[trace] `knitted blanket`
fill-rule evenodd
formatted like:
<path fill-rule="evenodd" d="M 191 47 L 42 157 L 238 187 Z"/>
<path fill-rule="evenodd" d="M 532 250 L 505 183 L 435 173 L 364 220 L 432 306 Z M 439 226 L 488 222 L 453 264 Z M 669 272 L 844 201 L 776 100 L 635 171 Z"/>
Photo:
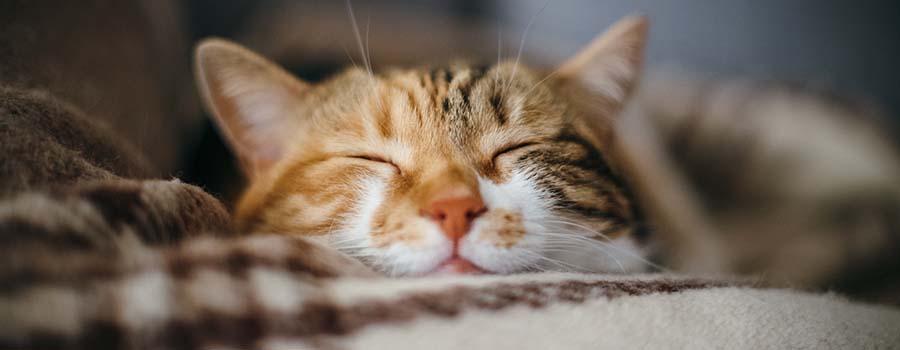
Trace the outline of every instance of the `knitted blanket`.
<path fill-rule="evenodd" d="M 304 238 L 230 232 L 227 212 L 217 200 L 200 189 L 174 180 L 146 180 L 135 174 L 140 163 L 121 140 L 76 108 L 40 92 L 0 90 L 0 133 L 5 141 L 1 154 L 4 194 L 0 200 L 0 349 L 170 349 L 247 348 L 272 349 L 439 348 L 743 348 L 752 349 L 779 348 L 897 348 L 900 344 L 900 311 L 894 308 L 856 303 L 834 296 L 770 289 L 742 281 L 657 275 L 627 276 L 540 274 L 403 279 L 383 279 L 355 260 Z"/>
<path fill-rule="evenodd" d="M 900 310 L 855 303 L 830 295 L 816 295 L 756 287 L 747 283 L 659 275 L 623 276 L 559 274 L 533 274 L 506 276 L 385 279 L 373 276 L 359 264 L 302 239 L 261 235 L 232 239 L 197 238 L 167 249 L 130 248 L 117 259 L 95 254 L 69 252 L 20 269 L 18 274 L 4 271 L 0 307 L 0 347 L 55 349 L 382 349 L 414 349 L 499 348 L 522 349 L 571 348 L 612 349 L 650 348 L 809 349 L 891 349 L 900 345 Z"/>

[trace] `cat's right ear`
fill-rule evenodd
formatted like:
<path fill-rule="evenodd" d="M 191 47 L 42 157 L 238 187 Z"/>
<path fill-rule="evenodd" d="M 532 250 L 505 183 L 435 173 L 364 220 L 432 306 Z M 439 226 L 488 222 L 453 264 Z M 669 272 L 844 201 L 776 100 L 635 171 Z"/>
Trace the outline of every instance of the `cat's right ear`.
<path fill-rule="evenodd" d="M 558 73 L 568 87 L 576 87 L 571 94 L 580 97 L 582 102 L 587 102 L 585 108 L 589 108 L 592 112 L 610 113 L 620 109 L 634 86 L 641 72 L 649 25 L 645 16 L 633 15 L 620 20 L 596 38 L 576 55 L 559 67 Z M 588 96 L 580 96 L 582 92 L 586 92 Z"/>
<path fill-rule="evenodd" d="M 265 171 L 282 157 L 289 136 L 286 132 L 292 130 L 291 126 L 295 121 L 303 94 L 309 89 L 309 85 L 299 80 L 275 64 L 243 47 L 223 39 L 205 39 L 195 49 L 195 69 L 197 81 L 207 111 L 212 115 L 219 130 L 239 159 L 246 174 L 251 177 L 256 176 Z"/>

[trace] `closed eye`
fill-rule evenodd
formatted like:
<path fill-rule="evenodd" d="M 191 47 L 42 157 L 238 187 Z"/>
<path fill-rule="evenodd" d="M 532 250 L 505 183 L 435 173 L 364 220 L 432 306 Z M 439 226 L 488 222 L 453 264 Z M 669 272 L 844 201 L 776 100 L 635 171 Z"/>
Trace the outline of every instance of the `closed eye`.
<path fill-rule="evenodd" d="M 364 161 L 375 162 L 390 165 L 399 171 L 401 169 L 395 163 L 384 157 L 376 155 L 368 154 L 363 154 L 359 155 L 354 155 L 348 156 L 348 158 L 366 160 Z"/>
<path fill-rule="evenodd" d="M 508 146 L 502 148 L 493 155 L 492 160 L 496 163 L 497 158 L 502 155 L 528 147 L 538 145 L 538 142 L 527 142 L 523 143 L 512 144 Z"/>

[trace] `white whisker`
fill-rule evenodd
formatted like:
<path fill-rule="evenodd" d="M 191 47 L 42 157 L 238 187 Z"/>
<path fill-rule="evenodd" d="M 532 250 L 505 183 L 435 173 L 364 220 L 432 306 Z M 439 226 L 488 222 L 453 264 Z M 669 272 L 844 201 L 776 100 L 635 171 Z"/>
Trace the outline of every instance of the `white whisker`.
<path fill-rule="evenodd" d="M 559 220 L 545 220 L 545 222 L 565 224 L 584 230 L 593 237 L 600 237 L 608 242 L 602 242 L 592 238 L 580 235 L 544 232 L 541 233 L 550 236 L 555 235 L 569 239 L 578 240 L 583 243 L 596 243 L 617 251 L 648 265 L 649 266 L 664 272 L 672 272 L 661 265 L 652 262 L 632 252 L 612 244 L 613 240 L 604 234 L 588 227 L 574 222 Z"/>
<path fill-rule="evenodd" d="M 502 60 L 502 25 L 498 22 L 497 47 L 497 62 L 494 76 L 496 81 L 500 81 L 500 72 L 499 67 Z"/>
<path fill-rule="evenodd" d="M 353 8 L 350 0 L 345 0 L 353 31 L 362 56 L 363 62 L 370 76 L 374 76 L 371 65 L 366 55 L 366 51 L 364 47 L 362 39 L 357 23 Z"/>
<path fill-rule="evenodd" d="M 565 239 L 553 240 L 552 238 L 547 240 L 543 247 L 548 249 L 541 249 L 545 251 L 576 252 L 584 250 L 586 245 L 593 250 L 602 252 L 611 260 L 617 264 L 624 274 L 626 270 L 620 261 L 606 249 L 611 248 L 615 251 L 619 249 L 613 245 L 591 239 L 582 240 L 584 237 L 573 235 L 546 233 L 546 235 L 558 235 L 558 237 L 565 237 Z M 590 258 L 594 258 L 588 251 L 578 255 L 584 255 Z M 554 248 L 570 248 L 568 249 L 552 249 Z"/>
<path fill-rule="evenodd" d="M 527 99 L 530 94 L 538 87 L 543 83 L 553 76 L 554 76 L 558 73 L 560 69 L 558 68 L 548 74 L 543 78 L 535 84 L 524 94 L 524 99 Z"/>
<path fill-rule="evenodd" d="M 518 50 L 512 72 L 510 76 L 510 80 L 506 88 L 508 90 L 511 85 L 517 71 L 521 56 L 527 37 L 530 28 L 533 23 L 540 14 L 546 9 L 550 2 L 550 0 L 547 0 L 538 12 L 531 17 L 524 30 L 520 41 L 520 45 Z"/>
<path fill-rule="evenodd" d="M 342 47 L 350 61 L 353 66 L 358 68 L 359 66 L 352 56 L 347 48 L 342 43 Z"/>
<path fill-rule="evenodd" d="M 367 13 L 366 23 L 365 42 L 365 53 L 366 59 L 369 65 L 370 74 L 372 74 L 372 64 L 369 41 L 370 25 L 370 19 L 371 13 Z"/>
<path fill-rule="evenodd" d="M 563 271 L 573 270 L 583 272 L 592 270 L 591 269 L 581 266 L 551 258 L 545 255 L 531 251 L 527 251 L 527 253 L 532 255 L 542 260 L 546 261 L 563 268 Z"/>

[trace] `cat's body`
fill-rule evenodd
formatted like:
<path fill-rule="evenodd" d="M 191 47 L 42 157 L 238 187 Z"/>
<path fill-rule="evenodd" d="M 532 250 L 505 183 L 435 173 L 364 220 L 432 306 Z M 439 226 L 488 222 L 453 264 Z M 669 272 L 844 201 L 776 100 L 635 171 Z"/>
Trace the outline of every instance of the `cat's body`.
<path fill-rule="evenodd" d="M 543 270 L 628 272 L 644 269 L 636 234 L 641 225 L 640 214 L 611 159 L 612 123 L 639 72 L 646 27 L 644 19 L 632 18 L 616 26 L 556 72 L 537 72 L 513 61 L 480 67 L 457 62 L 443 67 L 385 71 L 377 74 L 356 67 L 314 87 L 293 78 L 269 62 L 233 44 L 210 40 L 198 48 L 198 72 L 208 105 L 251 176 L 251 184 L 236 209 L 236 219 L 242 230 L 313 236 L 389 275 L 419 275 L 436 272 L 503 273 Z"/>
<path fill-rule="evenodd" d="M 631 109 L 620 117 L 619 140 L 629 140 L 622 149 L 639 151 L 629 158 L 645 161 L 629 178 L 649 197 L 641 199 L 648 217 L 654 218 L 655 236 L 668 242 L 660 245 L 667 265 L 678 271 L 705 271 L 758 276 L 773 284 L 835 289 L 880 300 L 898 301 L 900 262 L 893 252 L 900 248 L 900 150 L 897 143 L 897 130 L 875 105 L 856 97 L 815 86 L 756 81 L 703 79 L 696 75 L 667 73 L 648 77 L 633 99 Z M 642 175 L 652 173 L 655 179 Z"/>

